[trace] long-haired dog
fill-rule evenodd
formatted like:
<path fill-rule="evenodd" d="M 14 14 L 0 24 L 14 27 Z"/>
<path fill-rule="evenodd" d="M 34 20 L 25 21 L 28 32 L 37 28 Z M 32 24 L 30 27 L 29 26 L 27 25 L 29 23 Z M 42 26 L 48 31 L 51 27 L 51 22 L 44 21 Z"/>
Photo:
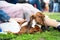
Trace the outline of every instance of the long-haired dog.
<path fill-rule="evenodd" d="M 45 15 L 39 12 L 35 13 L 37 14 L 33 14 L 30 18 L 30 20 L 31 21 L 27 22 L 26 21 L 22 23 L 21 27 L 22 27 L 19 33 L 19 34 L 26 33 L 32 33 L 37 32 L 41 32 L 47 29 L 47 27 L 44 21 L 44 19 Z M 19 24 L 20 24 L 20 23 L 19 22 Z"/>

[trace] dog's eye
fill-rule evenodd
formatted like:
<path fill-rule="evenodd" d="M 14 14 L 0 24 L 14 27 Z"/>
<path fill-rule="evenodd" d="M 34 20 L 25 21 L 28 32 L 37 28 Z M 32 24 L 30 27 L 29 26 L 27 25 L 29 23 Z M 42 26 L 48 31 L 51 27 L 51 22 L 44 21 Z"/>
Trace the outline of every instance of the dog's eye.
<path fill-rule="evenodd" d="M 40 15 L 39 18 L 42 18 Z"/>
<path fill-rule="evenodd" d="M 40 18 L 42 16 L 37 16 Z"/>
<path fill-rule="evenodd" d="M 38 21 L 37 24 L 40 24 Z"/>

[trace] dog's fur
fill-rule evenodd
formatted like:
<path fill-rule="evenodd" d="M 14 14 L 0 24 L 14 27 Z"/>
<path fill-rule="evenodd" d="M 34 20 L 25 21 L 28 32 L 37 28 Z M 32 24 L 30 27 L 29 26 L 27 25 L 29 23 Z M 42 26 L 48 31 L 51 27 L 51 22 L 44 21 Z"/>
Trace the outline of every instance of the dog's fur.
<path fill-rule="evenodd" d="M 42 32 L 42 31 L 41 27 L 38 26 L 46 25 L 44 23 L 44 16 L 45 18 L 44 14 L 43 14 L 39 12 L 35 14 L 30 17 L 30 20 L 27 25 L 23 26 L 18 34 L 27 33 L 31 33 L 38 32 Z M 36 23 L 33 28 L 32 25 L 34 24 L 33 21 L 34 19 Z M 24 23 L 24 22 L 23 21 L 23 23 Z M 38 25 L 37 26 L 37 24 L 38 24 Z M 44 27 L 45 27 L 46 26 L 44 26 Z"/>
<path fill-rule="evenodd" d="M 26 25 L 22 27 L 22 25 L 20 31 L 19 30 L 18 34 L 29 33 L 40 32 L 42 32 L 41 28 L 37 25 L 35 25 L 33 29 L 32 25 L 30 25 L 30 22 L 32 21 L 28 22 L 28 24 L 26 24 Z"/>

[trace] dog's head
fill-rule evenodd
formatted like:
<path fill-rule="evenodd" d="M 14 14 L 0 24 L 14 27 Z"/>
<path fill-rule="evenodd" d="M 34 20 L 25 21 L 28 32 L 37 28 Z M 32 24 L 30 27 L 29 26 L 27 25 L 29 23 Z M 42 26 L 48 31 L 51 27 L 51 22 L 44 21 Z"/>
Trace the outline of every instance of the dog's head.
<path fill-rule="evenodd" d="M 36 19 L 35 19 L 37 23 L 37 24 L 44 25 L 44 21 L 43 23 L 44 19 L 44 17 L 45 17 L 43 13 L 37 12 L 35 15 Z"/>
<path fill-rule="evenodd" d="M 35 26 L 35 24 L 44 25 L 44 16 L 45 18 L 44 14 L 43 14 L 39 12 L 37 12 L 37 13 L 32 15 L 30 18 L 30 19 L 33 25 L 34 24 Z"/>
<path fill-rule="evenodd" d="M 37 12 L 37 13 L 32 15 L 30 18 L 30 19 L 33 23 L 32 22 L 32 27 L 35 27 L 35 25 L 39 26 L 44 32 L 47 28 L 46 23 L 45 25 L 44 19 L 45 15 L 43 13 L 39 12 Z"/>
<path fill-rule="evenodd" d="M 41 25 L 45 25 L 44 24 L 43 20 L 44 22 L 44 16 L 45 18 L 44 14 L 43 14 L 39 12 L 37 12 L 37 13 L 31 16 L 30 18 L 31 20 L 35 19 L 36 23 Z"/>

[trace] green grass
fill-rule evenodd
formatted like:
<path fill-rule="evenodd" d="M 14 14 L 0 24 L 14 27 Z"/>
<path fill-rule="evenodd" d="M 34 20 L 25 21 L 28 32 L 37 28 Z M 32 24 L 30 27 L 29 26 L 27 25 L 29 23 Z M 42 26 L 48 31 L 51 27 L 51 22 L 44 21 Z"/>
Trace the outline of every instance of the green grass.
<path fill-rule="evenodd" d="M 51 30 L 50 31 L 46 31 L 41 33 L 39 32 L 32 34 L 27 34 L 17 35 L 11 34 L 13 33 L 7 34 L 0 34 L 0 40 L 3 39 L 1 40 L 6 40 L 4 39 L 9 40 L 60 40 L 60 32 L 57 32 L 59 31 L 52 29 L 54 28 L 50 28 Z M 47 15 L 51 18 L 53 19 L 60 20 L 60 14 L 58 13 L 44 13 Z"/>

